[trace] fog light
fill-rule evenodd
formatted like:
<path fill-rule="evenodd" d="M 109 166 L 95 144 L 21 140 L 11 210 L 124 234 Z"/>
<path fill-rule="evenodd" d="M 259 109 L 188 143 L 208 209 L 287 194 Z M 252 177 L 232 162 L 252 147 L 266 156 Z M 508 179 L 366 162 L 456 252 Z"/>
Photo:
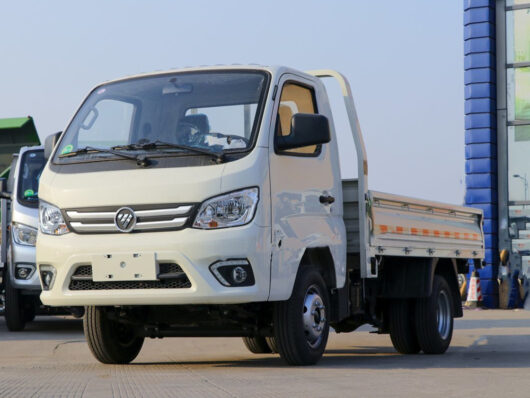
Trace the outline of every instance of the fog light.
<path fill-rule="evenodd" d="M 245 259 L 236 259 L 232 260 L 224 260 L 213 263 L 210 267 L 211 272 L 222 285 L 229 287 L 249 286 L 254 285 L 255 281 L 250 263 Z"/>
<path fill-rule="evenodd" d="M 53 286 L 55 279 L 55 269 L 53 266 L 49 265 L 40 265 L 40 274 L 42 289 L 46 291 L 51 289 Z"/>
<path fill-rule="evenodd" d="M 33 274 L 35 271 L 35 265 L 31 264 L 16 264 L 15 269 L 15 277 L 16 279 L 25 280 L 29 279 Z"/>
<path fill-rule="evenodd" d="M 238 267 L 233 268 L 232 274 L 232 278 L 235 283 L 240 284 L 244 282 L 247 278 L 247 272 L 240 266 L 236 266 Z"/>

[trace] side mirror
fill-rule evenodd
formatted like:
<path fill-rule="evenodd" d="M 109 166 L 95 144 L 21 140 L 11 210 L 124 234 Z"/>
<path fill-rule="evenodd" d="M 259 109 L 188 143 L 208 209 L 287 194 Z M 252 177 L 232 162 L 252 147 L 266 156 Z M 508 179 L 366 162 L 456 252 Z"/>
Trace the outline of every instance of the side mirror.
<path fill-rule="evenodd" d="M 56 133 L 51 135 L 45 138 L 44 158 L 47 160 L 51 157 L 51 155 L 62 133 L 63 132 L 58 132 Z"/>
<path fill-rule="evenodd" d="M 10 199 L 11 197 L 11 196 L 8 191 L 7 186 L 7 178 L 2 178 L 4 177 L 0 178 L 0 198 L 6 199 Z"/>
<path fill-rule="evenodd" d="M 317 114 L 311 114 L 297 113 L 291 117 L 291 130 L 289 136 L 276 136 L 276 149 L 281 151 L 315 145 L 324 144 L 330 142 L 331 138 L 328 119 L 325 116 Z"/>

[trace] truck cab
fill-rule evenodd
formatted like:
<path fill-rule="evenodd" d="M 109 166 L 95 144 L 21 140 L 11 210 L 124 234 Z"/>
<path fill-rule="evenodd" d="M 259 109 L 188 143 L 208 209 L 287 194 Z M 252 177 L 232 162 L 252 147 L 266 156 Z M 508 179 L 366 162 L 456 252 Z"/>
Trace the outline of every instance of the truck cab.
<path fill-rule="evenodd" d="M 44 304 L 55 306 L 86 306 L 84 329 L 91 352 L 102 363 L 128 363 L 136 357 L 146 337 L 213 336 L 241 337 L 251 353 L 276 352 L 290 365 L 316 364 L 324 352 L 331 324 L 337 332 L 348 332 L 367 322 L 383 333 L 390 332 L 395 348 L 402 353 L 443 353 L 451 341 L 453 317 L 463 316 L 458 298 L 457 273 L 466 270 L 468 258 L 478 261 L 484 254 L 481 211 L 472 209 L 368 191 L 368 161 L 348 81 L 335 71 L 302 72 L 286 67 L 250 66 L 204 67 L 134 76 L 99 85 L 90 92 L 62 135 L 48 137 L 45 153 L 49 159 L 40 182 L 40 228 L 37 243 L 37 262 L 43 290 L 41 297 Z M 324 82 L 326 76 L 338 81 L 349 120 L 349 130 L 337 132 Z M 351 141 L 359 177 L 347 180 L 341 178 L 339 148 L 345 139 Z"/>
<path fill-rule="evenodd" d="M 2 200 L 2 257 L 7 260 L 3 277 L 5 284 L 5 304 L 4 313 L 7 328 L 12 331 L 22 330 L 27 322 L 32 321 L 40 305 L 39 295 L 41 291 L 41 287 L 35 259 L 36 255 L 35 248 L 38 226 L 38 193 L 39 179 L 45 164 L 44 151 L 43 147 L 22 147 L 19 153 L 13 156 L 11 168 Z"/>

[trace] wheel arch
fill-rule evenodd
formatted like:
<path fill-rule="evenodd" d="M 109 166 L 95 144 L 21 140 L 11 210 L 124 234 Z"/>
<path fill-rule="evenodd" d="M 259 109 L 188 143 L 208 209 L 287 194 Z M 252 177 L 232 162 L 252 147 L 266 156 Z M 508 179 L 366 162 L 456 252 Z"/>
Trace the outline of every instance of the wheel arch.
<path fill-rule="evenodd" d="M 319 269 L 328 289 L 332 289 L 336 288 L 336 280 L 335 265 L 331 251 L 329 247 L 326 246 L 322 247 L 306 248 L 299 264 L 298 273 L 306 266 L 313 266 Z"/>

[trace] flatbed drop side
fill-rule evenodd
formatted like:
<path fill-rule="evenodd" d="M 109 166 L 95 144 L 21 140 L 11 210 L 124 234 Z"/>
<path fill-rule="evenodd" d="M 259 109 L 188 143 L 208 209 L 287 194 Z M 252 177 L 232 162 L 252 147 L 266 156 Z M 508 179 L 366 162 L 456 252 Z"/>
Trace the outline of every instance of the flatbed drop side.
<path fill-rule="evenodd" d="M 128 363 L 138 355 L 145 337 L 198 336 L 240 336 L 252 353 L 278 352 L 290 365 L 316 364 L 325 350 L 330 325 L 338 332 L 350 332 L 366 322 L 389 334 L 398 352 L 443 354 L 451 342 L 453 319 L 462 315 L 456 274 L 466 272 L 469 258 L 479 263 L 485 254 L 481 210 L 368 191 L 368 161 L 348 81 L 340 73 L 326 69 L 304 73 L 285 67 L 234 66 L 195 68 L 132 77 L 100 85 L 91 92 L 62 135 L 49 137 L 46 144 L 49 160 L 40 182 L 41 228 L 37 242 L 37 261 L 43 286 L 42 301 L 47 305 L 87 306 L 84 324 L 88 344 L 97 359 L 105 363 Z M 322 78 L 335 78 L 341 88 L 356 150 L 358 179 L 341 180 L 337 147 L 347 136 L 337 133 Z M 105 130 L 105 121 L 119 113 L 116 123 Z"/>

